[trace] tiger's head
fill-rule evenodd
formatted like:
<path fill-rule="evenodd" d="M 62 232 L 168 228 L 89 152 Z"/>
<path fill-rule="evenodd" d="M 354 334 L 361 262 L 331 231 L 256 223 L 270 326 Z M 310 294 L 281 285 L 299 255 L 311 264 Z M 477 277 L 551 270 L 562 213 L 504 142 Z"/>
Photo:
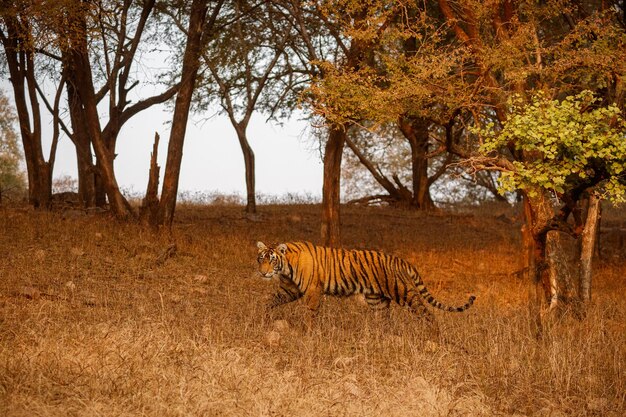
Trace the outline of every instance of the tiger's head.
<path fill-rule="evenodd" d="M 259 272 L 264 279 L 269 280 L 275 275 L 280 275 L 288 265 L 285 256 L 287 249 L 286 244 L 278 244 L 275 248 L 266 246 L 263 242 L 257 242 L 258 254 Z"/>

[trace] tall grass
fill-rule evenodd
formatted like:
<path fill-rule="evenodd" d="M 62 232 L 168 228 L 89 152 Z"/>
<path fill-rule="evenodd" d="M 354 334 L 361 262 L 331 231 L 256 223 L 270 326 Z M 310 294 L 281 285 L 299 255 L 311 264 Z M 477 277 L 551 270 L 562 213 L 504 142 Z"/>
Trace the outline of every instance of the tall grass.
<path fill-rule="evenodd" d="M 463 314 L 435 312 L 440 331 L 438 336 L 406 310 L 393 306 L 389 316 L 372 313 L 359 298 L 326 298 L 310 328 L 304 324 L 309 314 L 299 302 L 284 306 L 267 316 L 263 307 L 276 287 L 255 277 L 256 240 L 271 242 L 307 239 L 317 242 L 320 207 L 303 205 L 261 207 L 261 214 L 252 222 L 236 207 L 190 205 L 179 210 L 173 234 L 155 235 L 136 225 L 120 224 L 108 218 L 89 216 L 66 219 L 60 214 L 6 210 L 0 213 L 0 342 L 0 416 L 60 415 L 257 416 L 382 415 L 401 416 L 582 415 L 622 416 L 626 410 L 626 303 L 623 299 L 626 267 L 622 261 L 597 265 L 594 286 L 594 302 L 585 321 L 564 316 L 541 341 L 531 335 L 527 306 L 527 284 L 516 277 L 519 242 L 516 227 L 498 217 L 500 213 L 444 216 L 376 208 L 343 210 L 343 229 L 345 246 L 374 248 L 402 256 L 417 265 L 431 291 L 442 301 L 460 305 L 471 292 L 478 296 L 475 306 Z M 174 241 L 177 251 L 167 250 Z"/>

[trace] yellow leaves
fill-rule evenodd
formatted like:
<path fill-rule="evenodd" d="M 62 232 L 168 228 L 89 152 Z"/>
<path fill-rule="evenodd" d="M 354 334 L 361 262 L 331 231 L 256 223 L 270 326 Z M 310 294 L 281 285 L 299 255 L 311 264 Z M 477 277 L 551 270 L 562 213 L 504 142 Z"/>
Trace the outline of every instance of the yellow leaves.
<path fill-rule="evenodd" d="M 343 124 L 361 120 L 365 118 L 377 119 L 372 114 L 381 110 L 379 90 L 376 85 L 383 80 L 369 69 L 353 70 L 345 68 L 338 69 L 328 63 L 320 64 L 325 76 L 311 85 L 309 91 L 310 102 L 317 113 L 323 116 L 327 121 L 337 124 Z"/>

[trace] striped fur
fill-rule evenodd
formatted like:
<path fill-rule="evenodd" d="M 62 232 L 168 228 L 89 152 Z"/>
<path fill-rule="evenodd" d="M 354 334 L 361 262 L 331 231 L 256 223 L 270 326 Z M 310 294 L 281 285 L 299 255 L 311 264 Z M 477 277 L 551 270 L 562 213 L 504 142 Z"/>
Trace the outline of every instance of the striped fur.
<path fill-rule="evenodd" d="M 271 308 L 303 298 L 310 310 L 318 310 L 322 294 L 341 296 L 363 293 L 370 308 L 388 308 L 392 300 L 416 313 L 425 313 L 424 301 L 432 306 L 445 311 L 461 312 L 467 309 L 473 304 L 475 297 L 471 296 L 465 305 L 458 307 L 446 306 L 435 299 L 425 286 L 416 269 L 405 260 L 379 252 L 366 250 L 349 250 L 320 247 L 307 242 L 293 242 L 280 244 L 275 247 L 269 247 L 258 241 L 258 254 L 259 272 L 266 280 L 278 275 L 280 282 L 280 289 L 269 304 Z"/>

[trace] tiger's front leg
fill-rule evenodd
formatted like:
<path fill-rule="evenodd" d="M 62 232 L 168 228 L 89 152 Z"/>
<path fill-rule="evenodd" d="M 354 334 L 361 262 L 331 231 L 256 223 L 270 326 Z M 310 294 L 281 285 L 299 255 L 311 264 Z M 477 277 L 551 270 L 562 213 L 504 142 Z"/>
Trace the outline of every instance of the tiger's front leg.
<path fill-rule="evenodd" d="M 284 304 L 286 304 L 297 300 L 302 297 L 302 293 L 297 285 L 290 279 L 286 277 L 281 275 L 280 278 L 280 287 L 277 293 L 273 297 L 268 305 L 268 309 L 272 309 Z"/>

